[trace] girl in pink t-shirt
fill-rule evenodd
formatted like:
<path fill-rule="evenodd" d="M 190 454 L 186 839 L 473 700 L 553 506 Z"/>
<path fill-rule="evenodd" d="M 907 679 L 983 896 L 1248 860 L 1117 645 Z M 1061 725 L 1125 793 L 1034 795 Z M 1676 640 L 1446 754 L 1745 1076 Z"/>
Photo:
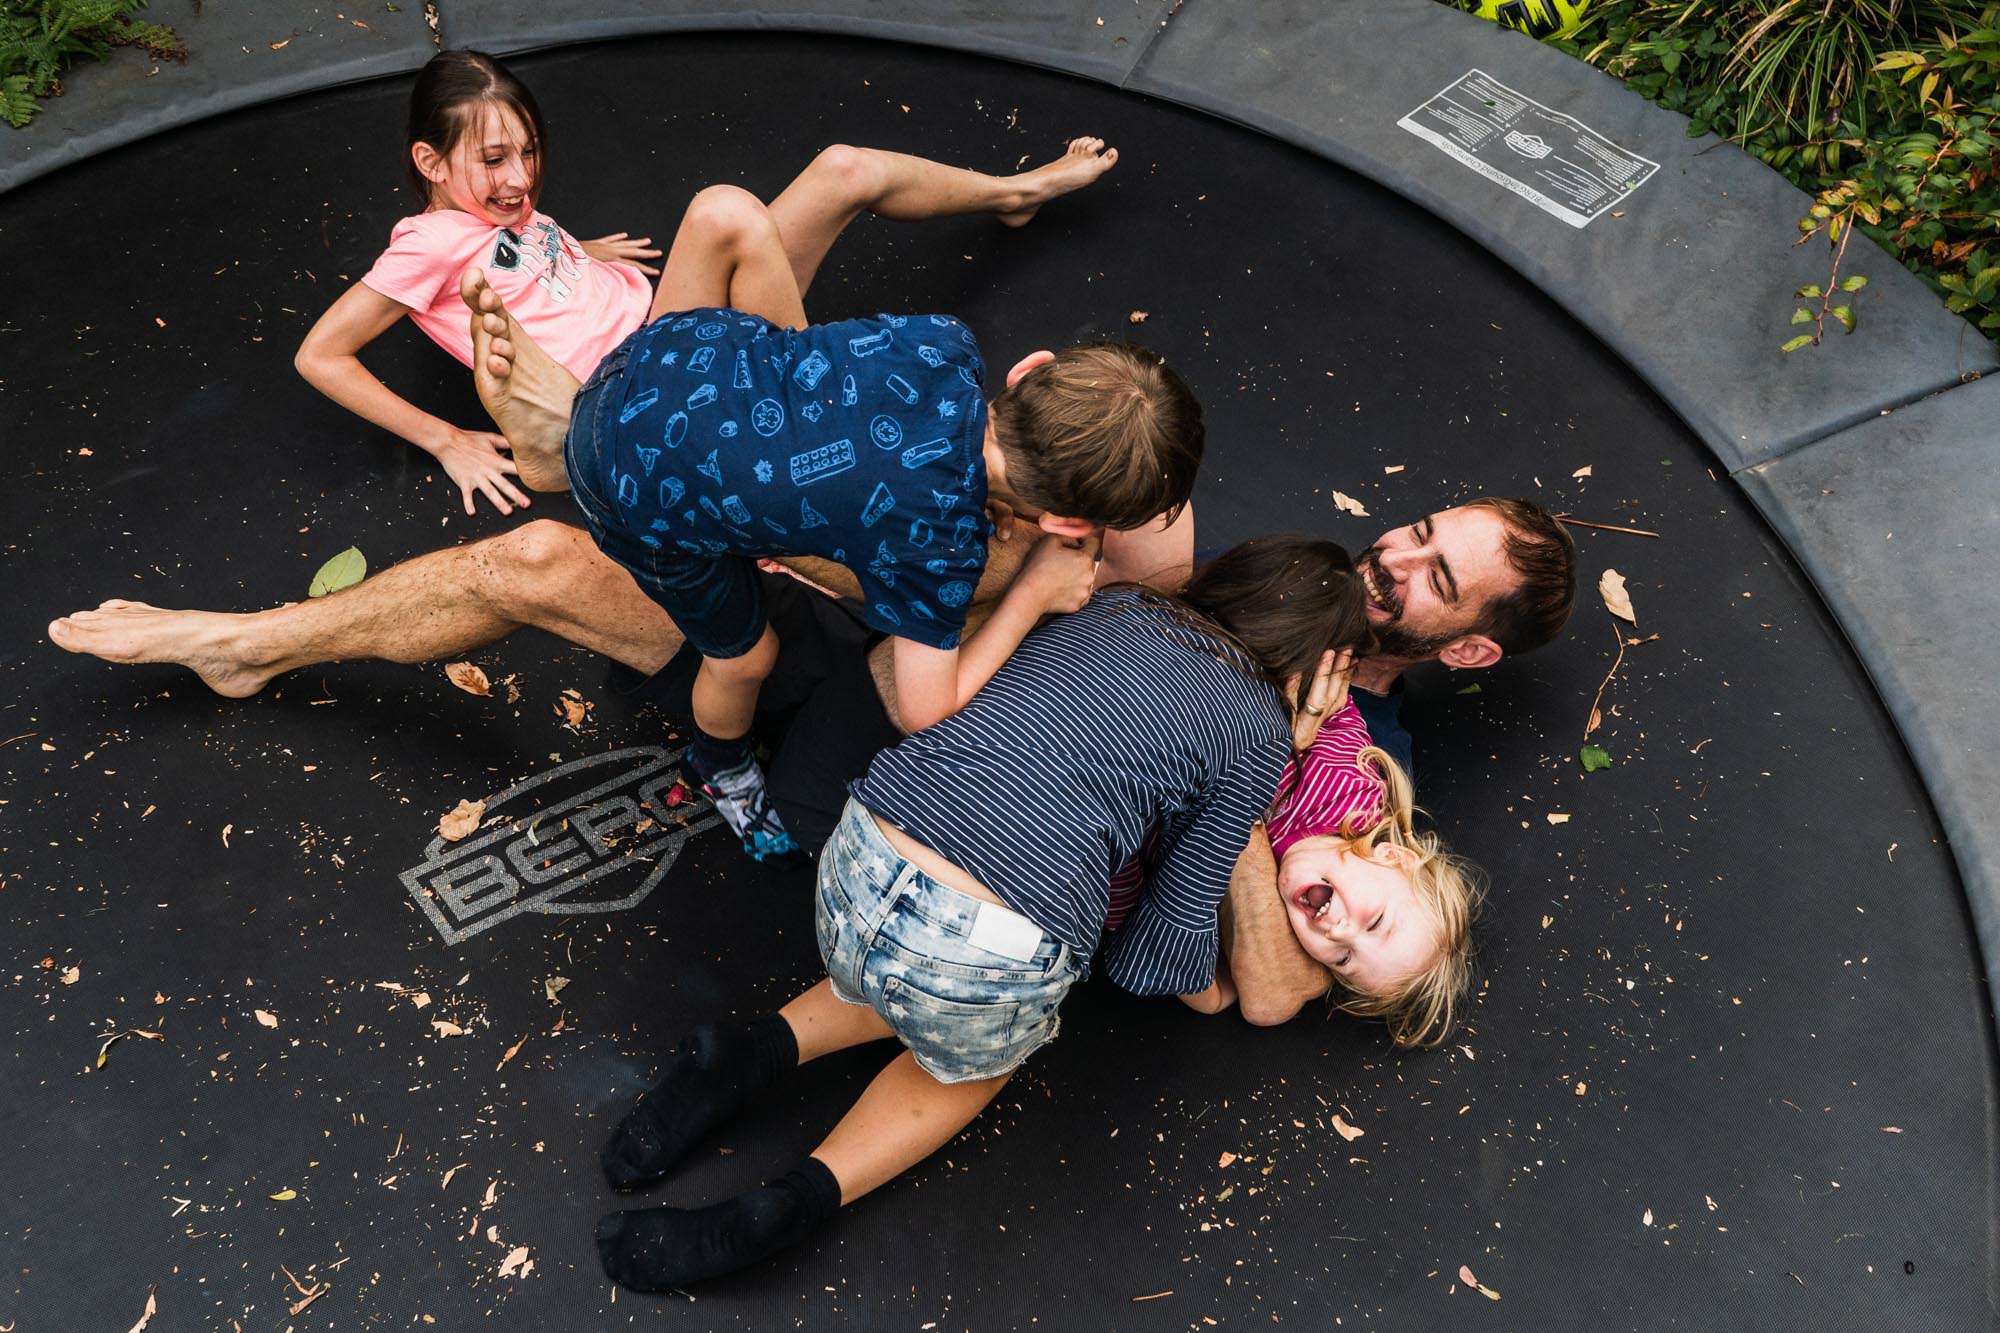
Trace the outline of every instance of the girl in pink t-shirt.
<path fill-rule="evenodd" d="M 307 380 L 341 405 L 432 454 L 460 489 L 468 515 L 481 492 L 504 514 L 528 503 L 502 434 L 461 429 L 413 405 L 383 384 L 358 360 L 361 350 L 407 314 L 430 338 L 469 366 L 472 359 L 471 317 L 459 294 L 461 275 L 480 268 L 529 337 L 580 381 L 624 338 L 661 313 L 647 279 L 661 253 L 649 240 L 618 233 L 581 243 L 535 207 L 543 181 L 544 124 L 532 93 L 492 57 L 473 51 L 443 51 L 420 72 L 411 98 L 407 166 L 426 210 L 395 224 L 387 251 L 310 329 L 294 361 Z M 1088 184 L 1115 163 L 1117 152 L 1085 137 L 1045 167 L 1002 179 L 908 156 L 838 145 L 825 150 L 768 208 L 783 236 L 802 294 L 839 231 L 863 210 L 900 220 L 989 211 L 1014 226 L 1026 222 L 1049 199 Z"/>

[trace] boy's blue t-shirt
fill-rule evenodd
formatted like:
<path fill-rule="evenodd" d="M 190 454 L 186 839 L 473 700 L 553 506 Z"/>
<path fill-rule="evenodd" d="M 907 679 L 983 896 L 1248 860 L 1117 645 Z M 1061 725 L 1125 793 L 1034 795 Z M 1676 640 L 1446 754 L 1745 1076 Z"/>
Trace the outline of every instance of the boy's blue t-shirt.
<path fill-rule="evenodd" d="M 614 444 L 598 456 L 618 526 L 648 546 L 700 556 L 817 556 L 844 564 L 862 584 L 868 621 L 884 632 L 941 648 L 957 647 L 969 603 L 983 569 L 991 526 L 985 512 L 983 364 L 970 331 L 954 317 L 885 315 L 787 330 L 733 309 L 701 309 L 665 315 L 629 337 Z"/>

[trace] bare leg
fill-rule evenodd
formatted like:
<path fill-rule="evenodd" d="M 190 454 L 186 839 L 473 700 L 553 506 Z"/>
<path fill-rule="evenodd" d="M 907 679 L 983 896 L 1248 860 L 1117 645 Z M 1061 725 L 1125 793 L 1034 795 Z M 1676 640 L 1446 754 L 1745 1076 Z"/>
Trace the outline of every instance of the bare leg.
<path fill-rule="evenodd" d="M 758 641 L 747 654 L 727 659 L 704 658 L 693 685 L 692 704 L 695 721 L 701 729 L 719 740 L 733 740 L 743 737 L 750 729 L 762 683 L 776 665 L 780 642 L 768 623 Z"/>
<path fill-rule="evenodd" d="M 849 1004 L 834 996 L 830 979 L 824 980 L 780 1009 L 780 1015 L 791 1028 L 798 1047 L 798 1063 L 802 1065 L 821 1056 L 870 1041 L 885 1039 L 895 1034 L 871 1006 Z"/>
<path fill-rule="evenodd" d="M 662 270 L 651 313 L 654 318 L 667 311 L 709 306 L 724 306 L 752 313 L 783 327 L 802 328 L 807 324 L 799 287 L 795 281 L 782 238 L 772 216 L 755 196 L 733 186 L 712 186 L 698 193 L 687 209 Z"/>
<path fill-rule="evenodd" d="M 825 1165 L 839 1183 L 841 1205 L 850 1204 L 923 1160 L 963 1130 L 1006 1084 L 1011 1074 L 967 1083 L 942 1084 L 916 1064 L 914 1056 L 906 1049 L 876 1077 L 855 1105 L 811 1155 Z"/>
<path fill-rule="evenodd" d="M 52 622 L 47 634 L 60 648 L 120 663 L 173 663 L 189 666 L 217 693 L 238 698 L 258 692 L 274 675 L 321 662 L 362 659 L 421 662 L 463 654 L 527 625 L 541 628 L 649 675 L 663 667 L 683 640 L 667 615 L 579 529 L 541 519 L 494 538 L 421 556 L 388 569 L 343 592 L 250 615 L 167 610 L 118 599 Z"/>
<path fill-rule="evenodd" d="M 469 310 L 474 349 L 473 370 L 478 396 L 510 445 L 521 483 L 533 491 L 558 492 L 570 488 L 562 456 L 571 404 L 580 386 L 571 374 L 524 334 L 480 270 L 472 269 L 461 276 L 461 296 Z"/>
<path fill-rule="evenodd" d="M 829 249 L 845 227 L 863 212 L 901 222 L 975 213 L 992 213 L 1011 226 L 1025 225 L 1047 201 L 1092 183 L 1117 162 L 1117 150 L 1107 148 L 1101 139 L 1085 137 L 1071 141 L 1062 156 L 1036 169 L 1001 178 L 903 154 L 838 144 L 825 149 L 770 205 L 770 213 L 782 234 L 800 293 L 806 292 Z"/>

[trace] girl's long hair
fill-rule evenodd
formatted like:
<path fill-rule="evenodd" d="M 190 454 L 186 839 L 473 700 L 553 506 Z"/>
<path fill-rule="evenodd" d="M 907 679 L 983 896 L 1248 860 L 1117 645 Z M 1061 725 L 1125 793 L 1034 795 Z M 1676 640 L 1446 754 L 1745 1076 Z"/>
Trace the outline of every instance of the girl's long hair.
<path fill-rule="evenodd" d="M 548 139 L 541 113 L 532 93 L 495 58 L 478 50 L 441 50 L 420 70 L 411 94 L 403 166 L 418 195 L 428 201 L 433 185 L 416 168 L 412 151 L 418 143 L 427 144 L 442 157 L 450 154 L 474 120 L 477 109 L 488 104 L 512 110 L 527 128 L 535 148 L 533 191 L 538 199 L 546 166 Z"/>

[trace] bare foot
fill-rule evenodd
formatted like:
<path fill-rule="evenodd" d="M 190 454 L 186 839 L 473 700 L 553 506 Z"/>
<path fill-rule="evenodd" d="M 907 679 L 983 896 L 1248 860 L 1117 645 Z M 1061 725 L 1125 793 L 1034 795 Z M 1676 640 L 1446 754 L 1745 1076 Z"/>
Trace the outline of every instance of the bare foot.
<path fill-rule="evenodd" d="M 1053 199 L 1091 184 L 1117 163 L 1118 151 L 1107 147 L 1102 139 L 1086 136 L 1071 140 L 1064 154 L 1052 162 L 1012 178 L 1026 193 L 1025 207 L 998 215 L 1001 222 L 1014 227 L 1023 226 L 1033 218 L 1041 206 Z"/>
<path fill-rule="evenodd" d="M 509 443 L 521 483 L 534 491 L 557 492 L 569 489 L 563 458 L 563 443 L 569 421 L 571 403 L 580 387 L 578 381 L 525 334 L 478 269 L 470 269 L 461 277 L 461 297 L 471 311 L 474 377 L 479 397 Z"/>
<path fill-rule="evenodd" d="M 208 612 L 167 610 L 136 602 L 110 599 L 93 611 L 83 611 L 52 621 L 47 631 L 50 640 L 68 652 L 92 655 L 117 664 L 172 663 L 192 668 L 213 691 L 227 697 L 247 697 L 260 691 L 275 672 L 251 663 L 243 652 L 234 624 L 242 617 Z"/>

